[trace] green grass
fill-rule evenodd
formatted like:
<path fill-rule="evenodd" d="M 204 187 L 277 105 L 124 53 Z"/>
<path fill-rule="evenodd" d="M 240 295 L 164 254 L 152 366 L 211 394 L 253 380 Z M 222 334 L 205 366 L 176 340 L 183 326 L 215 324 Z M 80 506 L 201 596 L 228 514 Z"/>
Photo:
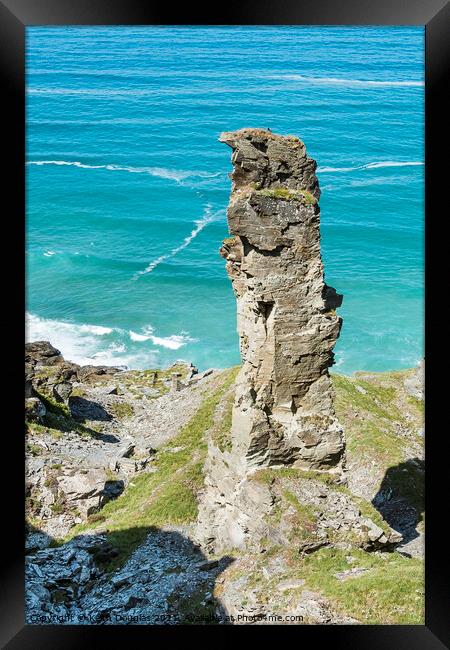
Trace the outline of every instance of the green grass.
<path fill-rule="evenodd" d="M 206 625 L 217 624 L 215 609 L 216 605 L 214 599 L 210 599 L 206 602 L 206 593 L 210 593 L 211 585 L 205 582 L 197 587 L 191 594 L 180 598 L 175 592 L 168 599 L 169 604 L 179 618 L 178 623 L 184 625 Z"/>
<path fill-rule="evenodd" d="M 134 412 L 132 405 L 126 402 L 118 402 L 109 405 L 108 408 L 109 410 L 116 419 L 122 419 L 133 416 Z"/>
<path fill-rule="evenodd" d="M 70 395 L 72 397 L 81 397 L 81 398 L 86 396 L 86 392 L 81 388 L 80 387 L 76 387 L 72 389 L 72 391 Z"/>
<path fill-rule="evenodd" d="M 43 453 L 43 449 L 38 445 L 36 445 L 32 443 L 27 443 L 26 446 L 26 453 L 31 455 L 35 457 L 40 455 Z"/>
<path fill-rule="evenodd" d="M 32 421 L 25 420 L 25 425 L 26 433 L 29 434 L 40 435 L 46 433 L 51 435 L 56 438 L 60 438 L 63 434 L 60 429 L 54 429 L 48 426 L 43 425 L 39 423 Z"/>
<path fill-rule="evenodd" d="M 406 558 L 397 553 L 382 554 L 368 553 L 352 548 L 351 555 L 356 561 L 350 564 L 346 558 L 350 552 L 332 548 L 325 548 L 303 558 L 291 552 L 290 565 L 296 577 L 303 578 L 310 589 L 319 591 L 331 602 L 338 612 L 354 618 L 364 624 L 423 624 L 424 617 L 423 600 L 423 586 L 424 576 L 422 560 Z M 333 575 L 354 567 L 369 569 L 366 573 L 341 581 Z"/>
<path fill-rule="evenodd" d="M 317 524 L 317 514 L 315 510 L 311 505 L 300 503 L 295 494 L 288 490 L 284 489 L 282 493 L 284 501 L 294 507 L 296 514 L 290 517 L 290 523 L 292 527 L 291 542 L 295 544 L 296 541 L 301 541 L 316 540 Z"/>
<path fill-rule="evenodd" d="M 207 448 L 205 433 L 213 427 L 216 410 L 224 394 L 235 381 L 236 368 L 223 372 L 221 385 L 207 397 L 190 421 L 180 430 L 179 434 L 159 450 L 153 465 L 157 471 L 153 473 L 143 473 L 133 478 L 121 496 L 115 500 L 107 503 L 101 512 L 104 517 L 101 525 L 109 530 L 109 541 L 119 552 L 119 556 L 110 563 L 107 568 L 112 569 L 122 565 L 136 547 L 145 540 L 147 534 L 154 527 L 192 522 L 196 519 L 198 512 L 197 493 L 203 485 L 203 469 Z M 67 540 L 82 532 L 96 529 L 95 522 L 78 525 L 71 530 Z M 175 452 L 171 450 L 180 448 Z"/>
<path fill-rule="evenodd" d="M 257 481 L 269 485 L 278 479 L 311 479 L 318 480 L 328 485 L 333 486 L 337 485 L 337 478 L 335 475 L 325 472 L 321 472 L 317 470 L 307 470 L 291 467 L 282 467 L 278 468 L 265 468 L 258 470 L 253 474 L 253 478 Z"/>
<path fill-rule="evenodd" d="M 408 396 L 408 402 L 412 405 L 422 414 L 424 414 L 425 410 L 425 402 L 413 396 Z"/>
<path fill-rule="evenodd" d="M 288 200 L 300 200 L 307 205 L 314 205 L 317 203 L 317 199 L 307 190 L 303 189 L 293 189 L 283 188 L 278 188 L 257 190 L 257 194 L 275 199 Z"/>
<path fill-rule="evenodd" d="M 348 454 L 373 460 L 387 467 L 400 463 L 405 458 L 406 440 L 397 432 L 397 425 L 411 429 L 411 421 L 418 430 L 423 416 L 421 405 L 407 399 L 404 392 L 403 383 L 408 371 L 399 371 L 388 373 L 374 373 L 369 380 L 357 375 L 350 377 L 333 374 L 331 376 L 335 392 L 335 407 L 337 416 L 344 427 Z M 405 412 L 409 415 L 410 420 L 405 417 Z"/>
<path fill-rule="evenodd" d="M 312 506 L 300 503 L 296 495 L 284 487 L 287 481 L 310 480 L 320 481 L 331 489 L 346 495 L 357 509 L 358 508 L 362 516 L 370 519 L 388 535 L 390 529 L 387 523 L 373 505 L 364 499 L 355 495 L 345 486 L 338 483 L 336 476 L 323 472 L 293 468 L 264 468 L 256 472 L 253 476 L 254 480 L 269 485 L 277 483 L 282 486 L 281 494 L 285 503 L 289 503 L 295 507 L 299 516 L 299 520 L 294 526 L 300 531 L 304 530 L 303 537 L 313 532 L 317 518 L 317 514 Z M 359 544 L 362 540 L 350 530 L 343 529 L 338 531 L 329 531 L 331 541 L 347 541 L 351 543 Z M 276 516 L 280 516 L 276 510 Z"/>

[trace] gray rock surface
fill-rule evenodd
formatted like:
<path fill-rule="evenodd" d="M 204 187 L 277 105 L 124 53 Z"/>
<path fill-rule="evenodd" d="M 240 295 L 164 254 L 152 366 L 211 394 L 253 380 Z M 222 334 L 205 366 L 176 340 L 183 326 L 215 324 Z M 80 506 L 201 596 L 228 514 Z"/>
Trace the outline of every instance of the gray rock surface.
<path fill-rule="evenodd" d="M 412 396 L 420 400 L 424 400 L 425 390 L 425 359 L 422 359 L 414 373 L 406 379 L 404 383 L 406 391 Z"/>
<path fill-rule="evenodd" d="M 228 210 L 228 224 L 232 237 L 225 240 L 221 249 L 236 298 L 242 367 L 237 379 L 232 421 L 232 450 L 223 452 L 210 443 L 206 468 L 206 489 L 200 510 L 198 537 L 211 545 L 216 538 L 221 548 L 243 546 L 259 527 L 270 500 L 263 488 L 256 488 L 247 481 L 248 472 L 257 467 L 291 465 L 298 467 L 339 470 L 344 450 L 343 430 L 334 413 L 332 387 L 327 368 L 333 364 L 333 349 L 341 327 L 341 318 L 335 313 L 343 298 L 325 284 L 320 248 L 319 209 L 317 201 L 320 194 L 315 173 L 316 163 L 307 156 L 304 144 L 297 138 L 279 136 L 260 129 L 243 129 L 221 135 L 220 140 L 232 147 L 233 185 Z"/>
<path fill-rule="evenodd" d="M 318 184 L 314 171 L 317 163 L 306 156 L 305 146 L 300 140 L 254 129 L 245 129 L 232 133 L 223 133 L 220 139 L 233 148 L 233 187 L 228 212 L 229 229 L 233 238 L 225 241 L 221 249 L 237 300 L 238 326 L 243 366 L 237 380 L 236 403 L 233 415 L 233 435 L 249 466 L 297 463 L 309 467 L 330 467 L 338 462 L 344 447 L 342 430 L 334 414 L 328 368 L 333 362 L 333 349 L 341 327 L 341 318 L 333 311 L 342 303 L 342 297 L 325 284 L 320 249 Z"/>
<path fill-rule="evenodd" d="M 215 384 L 221 373 L 212 370 L 199 375 L 191 364 L 185 364 L 185 389 L 174 394 L 169 392 L 170 377 L 165 387 L 163 380 L 154 388 L 147 386 L 148 375 L 101 366 L 81 367 L 64 359 L 49 342 L 40 341 L 25 345 L 26 362 L 25 375 L 28 394 L 33 395 L 25 400 L 25 415 L 28 423 L 36 423 L 36 427 L 30 426 L 27 432 L 27 446 L 34 451 L 27 454 L 26 473 L 28 515 L 39 520 L 42 531 L 58 539 L 65 537 L 74 525 L 86 521 L 89 515 L 98 512 L 109 499 L 117 498 L 136 473 L 153 471 L 152 461 L 158 448 L 177 434 L 182 426 L 192 417 L 203 401 L 205 393 Z M 49 413 L 40 397 L 52 401 Z M 52 364 L 42 365 L 43 360 L 53 359 Z"/>
<path fill-rule="evenodd" d="M 185 599 L 200 597 L 209 598 L 213 613 L 220 621 L 221 611 L 219 602 L 215 609 L 211 594 L 216 578 L 230 562 L 226 557 L 212 563 L 203 563 L 201 551 L 187 538 L 184 528 L 174 528 L 149 532 L 145 542 L 137 549 L 123 566 L 110 574 L 101 570 L 101 560 L 114 556 L 115 550 L 103 535 L 80 535 L 62 547 L 45 549 L 28 556 L 26 566 L 27 594 L 27 623 L 94 624 L 150 624 L 171 625 L 183 622 L 183 611 L 176 606 Z"/>

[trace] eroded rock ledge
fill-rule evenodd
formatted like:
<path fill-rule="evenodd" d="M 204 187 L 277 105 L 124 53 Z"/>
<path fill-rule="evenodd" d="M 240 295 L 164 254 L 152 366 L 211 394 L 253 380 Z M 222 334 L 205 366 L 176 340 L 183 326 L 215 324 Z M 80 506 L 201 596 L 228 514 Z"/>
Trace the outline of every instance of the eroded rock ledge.
<path fill-rule="evenodd" d="M 230 450 L 223 452 L 211 446 L 204 506 L 200 518 L 200 529 L 204 539 L 211 520 L 213 528 L 230 524 L 230 542 L 240 545 L 249 526 L 247 521 L 236 524 L 236 513 L 231 514 L 237 504 L 263 502 L 269 507 L 268 495 L 245 495 L 247 473 L 259 467 L 290 465 L 300 468 L 339 471 L 344 451 L 343 431 L 334 413 L 332 390 L 328 369 L 333 363 L 333 348 L 339 335 L 342 321 L 334 310 L 341 305 L 342 296 L 325 284 L 320 248 L 320 212 L 318 202 L 320 191 L 315 173 L 316 162 L 307 156 L 305 146 L 297 137 L 283 137 L 261 129 L 242 129 L 235 132 L 224 132 L 219 139 L 233 149 L 232 191 L 228 209 L 229 236 L 220 248 L 236 296 L 242 367 L 237 379 L 235 402 L 233 410 Z"/>

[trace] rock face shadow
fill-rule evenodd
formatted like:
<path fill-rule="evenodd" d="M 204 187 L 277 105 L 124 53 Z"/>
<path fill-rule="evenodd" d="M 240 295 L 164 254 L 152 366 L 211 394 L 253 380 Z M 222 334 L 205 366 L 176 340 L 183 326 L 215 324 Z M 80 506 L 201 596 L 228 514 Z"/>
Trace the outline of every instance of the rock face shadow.
<path fill-rule="evenodd" d="M 154 527 L 138 527 L 109 532 L 105 531 L 94 534 L 82 534 L 59 546 L 52 546 L 54 540 L 37 529 L 29 527 L 26 562 L 26 619 L 28 624 L 112 624 L 189 625 L 228 624 L 230 620 L 221 602 L 214 594 L 214 588 L 220 575 L 234 560 L 227 556 L 209 561 L 199 546 L 179 530 L 164 530 Z M 135 549 L 127 558 L 127 551 L 132 545 Z"/>
<path fill-rule="evenodd" d="M 420 536 L 416 526 L 423 520 L 424 508 L 424 461 L 418 458 L 413 458 L 388 468 L 372 503 L 391 527 L 403 535 L 403 543 L 407 543 Z"/>
<path fill-rule="evenodd" d="M 77 420 L 83 422 L 87 420 L 109 422 L 114 418 L 98 403 L 83 397 L 69 397 L 69 405 L 72 416 Z"/>

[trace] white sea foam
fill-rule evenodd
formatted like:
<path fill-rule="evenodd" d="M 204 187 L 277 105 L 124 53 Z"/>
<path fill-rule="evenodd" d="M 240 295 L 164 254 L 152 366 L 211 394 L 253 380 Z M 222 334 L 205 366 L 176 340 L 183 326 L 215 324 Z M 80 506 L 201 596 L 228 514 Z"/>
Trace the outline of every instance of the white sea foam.
<path fill-rule="evenodd" d="M 325 85 L 341 85 L 348 86 L 371 87 L 424 87 L 424 81 L 408 80 L 365 80 L 345 78 L 321 77 L 312 77 L 296 74 L 286 74 L 272 78 L 282 78 L 287 80 L 298 81 L 306 83 Z"/>
<path fill-rule="evenodd" d="M 188 236 L 184 239 L 182 243 L 167 253 L 160 256 L 154 260 L 143 270 L 136 273 L 132 278 L 136 280 L 139 276 L 151 273 L 155 268 L 168 259 L 175 256 L 189 245 L 192 241 L 214 218 L 223 211 L 219 211 L 213 214 L 211 211 L 212 207 L 211 204 L 207 204 L 204 215 L 201 219 L 194 221 L 195 227 Z"/>
<path fill-rule="evenodd" d="M 185 345 L 188 341 L 185 336 L 181 335 L 173 335 L 165 338 L 153 336 L 150 337 L 152 341 L 155 345 L 159 345 L 171 349 L 175 350 Z M 193 338 L 188 340 L 193 341 Z"/>
<path fill-rule="evenodd" d="M 191 342 L 197 342 L 187 332 L 183 332 L 165 337 L 156 336 L 152 327 L 148 326 L 143 329 L 142 334 L 121 329 L 88 324 L 80 324 L 44 318 L 28 313 L 26 319 L 26 341 L 47 340 L 60 350 L 66 359 L 83 365 L 124 365 L 131 368 L 147 368 L 158 364 L 159 347 L 176 350 Z M 136 352 L 136 348 L 130 345 L 130 340 L 134 342 L 149 341 L 150 347 L 146 346 Z"/>
<path fill-rule="evenodd" d="M 159 337 L 154 335 L 152 326 L 147 326 L 142 330 L 147 338 L 151 340 L 154 345 L 166 347 L 166 348 L 176 350 L 190 342 L 197 342 L 197 339 L 190 337 L 188 333 L 184 331 L 177 335 L 172 335 L 165 337 Z"/>
<path fill-rule="evenodd" d="M 424 162 L 416 161 L 383 161 L 370 163 L 369 164 L 362 166 L 367 169 L 387 167 L 415 166 L 420 166 L 424 165 Z"/>
<path fill-rule="evenodd" d="M 142 342 L 150 340 L 155 345 L 175 350 L 180 348 L 190 342 L 195 342 L 198 340 L 192 338 L 186 333 L 182 333 L 178 335 L 173 335 L 166 337 L 160 337 L 153 335 L 153 327 L 149 326 L 143 330 L 146 334 L 140 334 L 130 330 L 129 335 L 131 340 L 137 342 Z"/>
<path fill-rule="evenodd" d="M 424 162 L 418 161 L 377 161 L 361 165 L 349 167 L 332 167 L 326 166 L 317 168 L 317 173 L 324 173 L 347 172 L 369 169 L 392 167 L 420 166 L 424 166 Z"/>
<path fill-rule="evenodd" d="M 150 339 L 150 336 L 139 334 L 135 332 L 130 330 L 129 335 L 131 340 L 137 342 L 141 342 L 146 341 Z"/>
<path fill-rule="evenodd" d="M 42 254 L 46 257 L 50 257 L 55 255 L 57 253 L 54 251 L 53 251 L 50 250 L 46 251 Z"/>
<path fill-rule="evenodd" d="M 90 333 L 101 336 L 112 333 L 113 332 L 113 328 L 84 324 L 79 326 L 80 331 L 83 332 Z"/>
<path fill-rule="evenodd" d="M 26 320 L 26 341 L 43 340 L 48 340 L 62 352 L 63 356 L 69 360 L 82 364 L 88 364 L 99 363 L 104 364 L 115 363 L 128 364 L 124 359 L 118 360 L 115 356 L 115 351 L 111 346 L 112 342 L 104 339 L 105 335 L 111 334 L 114 329 L 95 325 L 71 323 L 54 319 L 42 318 L 36 315 L 28 313 Z"/>
<path fill-rule="evenodd" d="M 28 165 L 42 166 L 46 165 L 67 166 L 71 166 L 83 169 L 101 169 L 111 171 L 119 171 L 133 173 L 141 173 L 150 175 L 156 177 L 172 180 L 179 182 L 191 177 L 208 178 L 212 178 L 218 175 L 218 172 L 214 173 L 200 170 L 179 170 L 155 167 L 140 167 L 124 166 L 113 164 L 105 164 L 95 165 L 84 163 L 77 161 L 53 160 L 32 160 L 25 163 Z"/>

